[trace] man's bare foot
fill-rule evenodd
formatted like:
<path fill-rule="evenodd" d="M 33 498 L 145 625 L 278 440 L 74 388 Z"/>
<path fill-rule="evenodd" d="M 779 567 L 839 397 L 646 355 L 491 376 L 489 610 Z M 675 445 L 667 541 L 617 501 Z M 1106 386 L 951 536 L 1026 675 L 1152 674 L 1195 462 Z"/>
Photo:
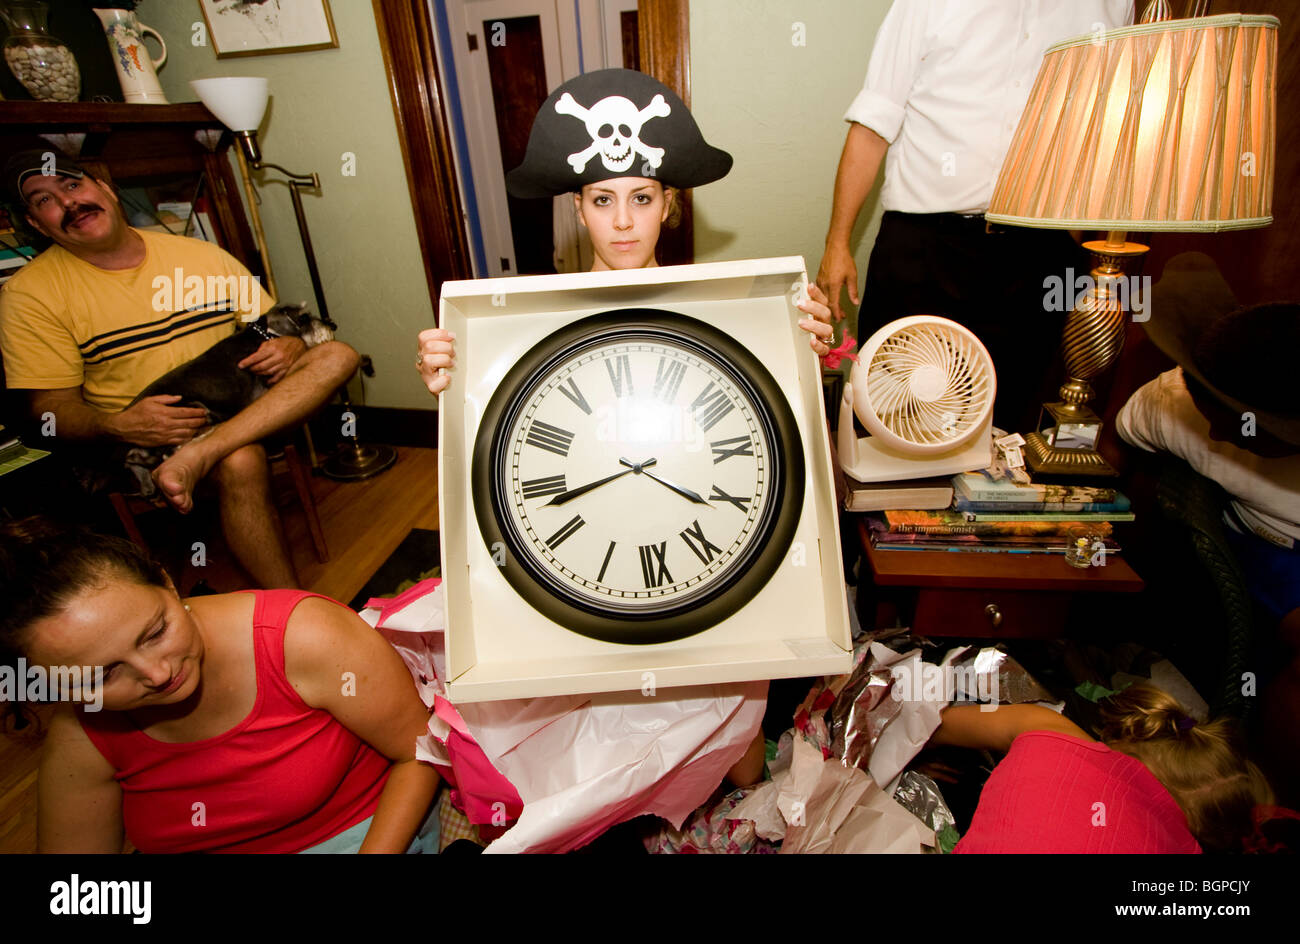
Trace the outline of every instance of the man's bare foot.
<path fill-rule="evenodd" d="M 181 513 L 185 514 L 192 510 L 193 505 L 192 496 L 193 490 L 206 472 L 191 456 L 189 450 L 181 449 L 166 460 L 153 471 L 152 476 L 162 496 Z"/>

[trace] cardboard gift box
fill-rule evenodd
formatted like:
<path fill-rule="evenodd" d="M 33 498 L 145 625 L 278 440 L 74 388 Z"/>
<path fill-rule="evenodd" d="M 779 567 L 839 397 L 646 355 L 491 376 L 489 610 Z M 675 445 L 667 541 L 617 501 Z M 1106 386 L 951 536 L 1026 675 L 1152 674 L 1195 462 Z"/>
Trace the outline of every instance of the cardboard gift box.
<path fill-rule="evenodd" d="M 851 642 L 819 363 L 798 323 L 804 315 L 794 306 L 807 284 L 801 257 L 444 283 L 438 323 L 455 334 L 457 365 L 439 411 L 439 511 L 447 606 L 447 684 L 451 699 L 464 702 L 657 688 L 848 672 Z M 586 356 L 552 355 L 560 339 L 600 324 L 617 333 L 629 308 L 651 321 L 659 316 L 685 339 L 665 357 L 656 345 L 605 346 Z M 626 422 L 614 436 L 603 436 L 601 423 L 617 412 L 671 424 L 681 439 L 635 451 Z M 543 587 L 551 561 L 562 586 L 622 586 L 607 593 L 615 612 L 586 616 Z M 726 376 L 710 358 L 724 350 L 766 377 L 749 397 L 719 398 Z M 667 606 L 669 591 L 698 601 L 654 621 L 621 616 L 639 606 Z M 735 518 L 727 502 L 741 510 L 772 508 L 770 526 L 742 526 L 731 544 Z M 711 479 L 750 475 L 755 498 L 734 499 Z M 781 437 L 744 440 L 766 415 L 784 417 Z M 513 506 L 526 518 L 508 548 L 497 525 Z M 743 579 L 719 570 L 732 552 L 749 563 Z M 761 400 L 784 400 L 785 407 L 746 409 Z M 530 546 L 539 554 L 535 571 L 527 561 Z M 630 362 L 616 352 L 633 350 Z"/>

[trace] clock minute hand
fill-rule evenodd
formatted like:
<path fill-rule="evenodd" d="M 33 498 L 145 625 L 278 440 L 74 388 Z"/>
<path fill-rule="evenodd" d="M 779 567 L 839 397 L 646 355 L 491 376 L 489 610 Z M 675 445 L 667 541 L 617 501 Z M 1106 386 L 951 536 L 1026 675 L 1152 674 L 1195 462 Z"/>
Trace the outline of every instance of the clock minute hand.
<path fill-rule="evenodd" d="M 665 486 L 686 498 L 694 503 L 701 504 L 709 506 L 709 502 L 703 498 L 696 492 L 661 478 L 650 472 L 643 470 L 643 474 Z"/>

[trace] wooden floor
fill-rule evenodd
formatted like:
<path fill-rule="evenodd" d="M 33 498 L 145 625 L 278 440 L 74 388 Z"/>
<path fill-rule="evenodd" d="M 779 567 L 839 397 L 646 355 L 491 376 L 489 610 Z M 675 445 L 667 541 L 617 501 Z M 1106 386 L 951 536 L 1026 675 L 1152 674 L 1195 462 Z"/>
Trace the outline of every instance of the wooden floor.
<path fill-rule="evenodd" d="M 359 482 L 341 483 L 317 477 L 311 481 L 331 559 L 323 565 L 316 558 L 302 514 L 292 507 L 282 512 L 299 577 L 304 587 L 347 603 L 413 528 L 437 529 L 437 452 L 431 449 L 399 448 L 398 464 L 377 477 Z M 36 847 L 36 777 L 42 729 L 52 709 L 44 705 L 35 710 L 41 724 L 15 733 L 8 724 L 0 741 L 0 853 L 32 853 Z M 245 585 L 237 570 L 223 564 L 220 552 L 202 575 L 214 587 L 226 592 Z"/>
<path fill-rule="evenodd" d="M 313 550 L 303 516 L 292 509 L 284 514 L 284 522 L 301 582 L 305 588 L 348 603 L 413 528 L 438 530 L 437 483 L 437 451 L 432 449 L 400 448 L 397 464 L 377 477 L 359 482 L 341 483 L 319 478 L 312 480 L 330 556 L 329 562 L 321 565 Z"/>

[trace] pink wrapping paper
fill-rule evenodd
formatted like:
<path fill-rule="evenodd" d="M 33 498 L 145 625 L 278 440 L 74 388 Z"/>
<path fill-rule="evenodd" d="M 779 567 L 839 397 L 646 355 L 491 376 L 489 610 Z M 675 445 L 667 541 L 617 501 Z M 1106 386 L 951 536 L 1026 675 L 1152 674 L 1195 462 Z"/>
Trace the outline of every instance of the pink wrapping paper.
<path fill-rule="evenodd" d="M 476 824 L 501 824 L 502 809 L 516 823 L 488 847 L 487 852 L 562 852 L 584 845 L 609 827 L 643 814 L 656 814 L 679 826 L 719 785 L 728 769 L 742 757 L 760 726 L 765 707 L 767 682 L 754 682 L 660 690 L 651 698 L 632 692 L 452 705 L 445 697 L 443 651 L 445 619 L 439 580 L 425 581 L 391 600 L 372 600 L 361 615 L 389 639 L 402 656 L 432 712 L 427 736 L 417 745 L 417 757 L 437 765 L 454 787 L 452 798 Z"/>
<path fill-rule="evenodd" d="M 451 801 L 465 813 L 472 824 L 502 826 L 518 818 L 523 808 L 523 802 L 514 786 L 490 763 L 452 704 L 439 695 L 436 699 L 435 714 L 449 725 L 450 729 L 444 741 L 449 759 L 449 768 L 443 772 L 452 787 Z"/>

